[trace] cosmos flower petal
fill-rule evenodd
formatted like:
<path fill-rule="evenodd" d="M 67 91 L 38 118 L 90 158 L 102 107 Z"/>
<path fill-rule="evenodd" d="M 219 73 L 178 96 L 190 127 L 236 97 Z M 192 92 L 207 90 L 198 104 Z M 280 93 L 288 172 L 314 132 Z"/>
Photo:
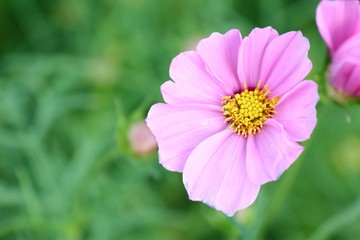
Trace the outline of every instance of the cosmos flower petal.
<path fill-rule="evenodd" d="M 329 74 L 330 83 L 339 91 L 345 94 L 345 95 L 359 97 L 360 95 L 360 57 L 360 33 L 352 37 L 345 42 L 339 48 L 334 55 L 332 63 L 330 67 L 330 76 Z"/>
<path fill-rule="evenodd" d="M 289 138 L 294 141 L 303 141 L 307 140 L 310 136 L 315 126 L 317 121 L 316 116 L 316 104 L 319 99 L 317 88 L 317 84 L 312 81 L 307 80 L 302 82 L 288 92 L 281 98 L 276 107 L 277 112 L 274 117 L 278 122 L 282 124 L 285 130 L 289 134 Z"/>
<path fill-rule="evenodd" d="M 211 36 L 205 39 L 201 40 L 196 49 L 205 63 L 209 72 L 219 80 L 225 90 L 227 95 L 232 95 L 236 92 L 241 88 L 237 73 L 238 58 L 238 54 L 241 43 L 242 38 L 240 33 L 237 29 L 233 29 L 224 34 L 216 33 L 211 34 Z"/>
<path fill-rule="evenodd" d="M 169 104 L 175 105 L 184 104 L 210 104 L 218 106 L 221 106 L 222 97 L 216 95 L 222 91 L 215 94 L 206 91 L 206 87 L 202 88 L 199 86 L 195 87 L 194 85 L 188 84 L 181 84 L 175 83 L 170 80 L 161 85 L 161 90 L 163 97 L 164 101 Z M 209 86 L 204 84 L 203 86 Z"/>
<path fill-rule="evenodd" d="M 245 81 L 249 88 L 255 88 L 260 78 L 260 71 L 264 54 L 267 46 L 273 39 L 279 36 L 276 30 L 270 27 L 262 29 L 256 27 L 249 35 L 249 36 L 244 38 L 240 48 L 238 72 L 239 78 L 241 81 Z"/>
<path fill-rule="evenodd" d="M 316 20 L 319 31 L 322 37 L 330 50 L 331 54 L 335 53 L 336 50 L 349 38 L 360 31 L 360 5 L 358 1 L 334 1 L 324 0 L 320 2 L 317 8 L 316 16 Z"/>
<path fill-rule="evenodd" d="M 167 169 L 173 171 L 182 172 L 186 161 L 191 152 L 201 141 L 214 134 L 220 131 L 226 127 L 223 123 L 224 117 L 219 109 L 211 107 L 211 105 L 181 105 L 177 106 L 159 103 L 152 106 L 148 114 L 146 121 L 148 126 L 155 136 L 158 143 L 160 163 Z"/>
<path fill-rule="evenodd" d="M 195 201 L 202 201 L 214 208 L 223 212 L 231 217 L 237 210 L 245 208 L 252 204 L 259 192 L 260 186 L 251 182 L 246 171 L 246 139 L 235 134 L 227 129 L 206 139 L 197 146 L 190 155 L 183 172 L 183 180 L 189 195 L 189 198 Z"/>
<path fill-rule="evenodd" d="M 169 81 L 163 84 L 161 88 L 165 102 L 169 104 L 204 103 L 210 104 L 208 103 L 220 104 L 222 97 L 226 93 L 221 89 L 221 85 L 218 80 L 211 76 L 207 71 L 203 61 L 197 52 L 193 51 L 188 51 L 180 54 L 174 58 L 170 66 L 170 76 L 173 81 Z"/>
<path fill-rule="evenodd" d="M 348 81 L 344 88 L 344 91 L 352 94 L 351 95 L 351 96 L 358 97 L 360 97 L 360 81 L 359 83 L 360 75 L 360 64 L 357 64 L 352 71 Z"/>
<path fill-rule="evenodd" d="M 282 173 L 297 159 L 303 150 L 303 147 L 295 142 L 289 140 L 287 135 L 282 126 L 275 119 L 268 119 L 265 123 L 259 134 L 255 134 L 253 137 L 248 139 L 247 147 L 246 166 L 247 171 L 251 180 L 255 184 L 263 184 L 272 181 L 277 180 Z"/>
<path fill-rule="evenodd" d="M 268 46 L 265 52 L 261 68 L 260 80 L 264 81 L 268 85 L 271 92 L 270 97 L 281 96 L 303 80 L 305 76 L 309 73 L 312 67 L 312 63 L 307 56 L 310 47 L 309 42 L 300 32 L 289 32 L 284 34 L 283 34 L 271 41 Z"/>

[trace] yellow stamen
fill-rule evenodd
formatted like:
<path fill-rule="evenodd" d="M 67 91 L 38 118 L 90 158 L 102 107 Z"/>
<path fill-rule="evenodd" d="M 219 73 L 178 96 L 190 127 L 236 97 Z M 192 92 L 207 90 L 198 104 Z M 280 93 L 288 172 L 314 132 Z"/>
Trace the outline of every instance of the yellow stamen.
<path fill-rule="evenodd" d="M 242 135 L 245 137 L 250 136 L 250 137 L 259 132 L 262 127 L 264 122 L 268 119 L 272 117 L 276 113 L 274 109 L 280 97 L 276 97 L 270 98 L 267 97 L 270 93 L 266 84 L 260 91 L 260 80 L 257 85 L 255 90 L 248 90 L 246 85 L 244 82 L 244 89 L 241 93 L 237 93 L 234 97 L 229 96 L 225 96 L 222 102 L 224 106 L 222 107 L 223 113 L 227 118 L 225 119 L 224 123 L 230 122 L 229 128 L 234 132 Z"/>

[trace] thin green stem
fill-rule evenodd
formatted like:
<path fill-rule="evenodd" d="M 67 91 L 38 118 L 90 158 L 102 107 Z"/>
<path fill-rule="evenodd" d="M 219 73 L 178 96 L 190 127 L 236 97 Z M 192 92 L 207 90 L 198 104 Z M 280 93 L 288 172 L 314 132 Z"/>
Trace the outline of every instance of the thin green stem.
<path fill-rule="evenodd" d="M 256 225 L 254 230 L 256 239 L 261 239 L 265 230 L 269 223 L 274 217 L 277 213 L 283 204 L 284 200 L 286 199 L 287 195 L 293 184 L 301 168 L 303 160 L 306 156 L 310 148 L 311 148 L 310 141 L 305 143 L 305 149 L 302 155 L 284 177 L 284 178 L 280 183 L 280 185 L 274 195 L 270 202 L 266 207 L 265 215 L 261 218 L 259 223 Z M 321 113 L 319 119 L 323 119 L 326 113 L 327 106 L 323 106 L 322 112 Z M 317 133 L 317 127 L 312 134 L 313 139 Z"/>
<path fill-rule="evenodd" d="M 253 240 L 255 239 L 251 231 L 245 226 L 234 218 L 232 217 L 233 218 L 229 218 L 232 223 L 233 224 L 239 229 L 239 233 L 243 240 Z"/>
<path fill-rule="evenodd" d="M 360 196 L 354 203 L 347 208 L 331 217 L 327 220 L 315 230 L 315 232 L 310 236 L 309 240 L 316 240 L 329 239 L 332 235 L 350 224 L 355 221 L 355 220 L 360 218 Z"/>
<path fill-rule="evenodd" d="M 262 239 L 263 234 L 266 228 L 271 220 L 276 214 L 278 212 L 287 196 L 287 192 L 288 193 L 296 178 L 301 167 L 302 159 L 298 159 L 297 163 L 292 167 L 290 172 L 286 175 L 282 182 L 280 182 L 280 186 L 278 186 L 277 190 L 270 203 L 267 207 L 265 213 L 265 214 L 258 225 L 259 226 L 255 229 L 256 239 Z M 306 154 L 304 152 L 301 158 L 303 159 Z M 309 147 L 304 148 L 308 150 Z"/>

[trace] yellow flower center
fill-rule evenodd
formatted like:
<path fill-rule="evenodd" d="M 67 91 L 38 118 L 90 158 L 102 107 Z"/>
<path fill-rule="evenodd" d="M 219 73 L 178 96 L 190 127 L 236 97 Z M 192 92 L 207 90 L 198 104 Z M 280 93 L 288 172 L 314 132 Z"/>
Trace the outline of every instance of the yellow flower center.
<path fill-rule="evenodd" d="M 223 113 L 227 117 L 224 122 L 225 123 L 229 122 L 230 124 L 229 128 L 236 133 L 241 134 L 246 138 L 248 134 L 251 136 L 259 132 L 262 127 L 264 122 L 275 114 L 275 107 L 277 102 L 279 101 L 280 97 L 276 97 L 270 98 L 266 97 L 271 93 L 267 88 L 269 86 L 265 85 L 260 91 L 260 81 L 259 81 L 255 90 L 248 90 L 246 84 L 244 83 L 245 90 L 240 93 L 236 93 L 234 97 L 229 96 L 225 96 L 222 102 L 224 106 L 222 107 Z"/>

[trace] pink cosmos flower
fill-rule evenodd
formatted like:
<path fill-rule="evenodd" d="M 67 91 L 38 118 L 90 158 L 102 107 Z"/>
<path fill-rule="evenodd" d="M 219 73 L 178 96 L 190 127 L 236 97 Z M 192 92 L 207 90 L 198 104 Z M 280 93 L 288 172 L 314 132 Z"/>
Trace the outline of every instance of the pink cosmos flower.
<path fill-rule="evenodd" d="M 317 86 L 312 80 L 302 81 L 312 68 L 311 62 L 308 58 L 309 42 L 300 32 L 290 32 L 280 35 L 270 27 L 262 29 L 255 28 L 248 37 L 243 38 L 238 30 L 231 30 L 224 34 L 214 33 L 209 37 L 200 41 L 195 50 L 182 53 L 173 59 L 170 68 L 171 81 L 165 82 L 161 87 L 162 94 L 166 103 L 155 104 L 150 110 L 146 122 L 158 141 L 160 163 L 169 170 L 183 173 L 183 181 L 191 200 L 200 201 L 231 216 L 238 210 L 246 208 L 255 201 L 262 184 L 275 180 L 296 160 L 304 149 L 297 142 L 308 139 L 316 124 L 316 111 L 315 106 L 318 99 Z"/>
<path fill-rule="evenodd" d="M 360 97 L 360 1 L 336 1 L 322 0 L 318 6 L 317 10 L 316 19 L 319 31 L 329 49 L 332 60 L 329 70 L 329 82 L 337 91 L 346 96 Z"/>

